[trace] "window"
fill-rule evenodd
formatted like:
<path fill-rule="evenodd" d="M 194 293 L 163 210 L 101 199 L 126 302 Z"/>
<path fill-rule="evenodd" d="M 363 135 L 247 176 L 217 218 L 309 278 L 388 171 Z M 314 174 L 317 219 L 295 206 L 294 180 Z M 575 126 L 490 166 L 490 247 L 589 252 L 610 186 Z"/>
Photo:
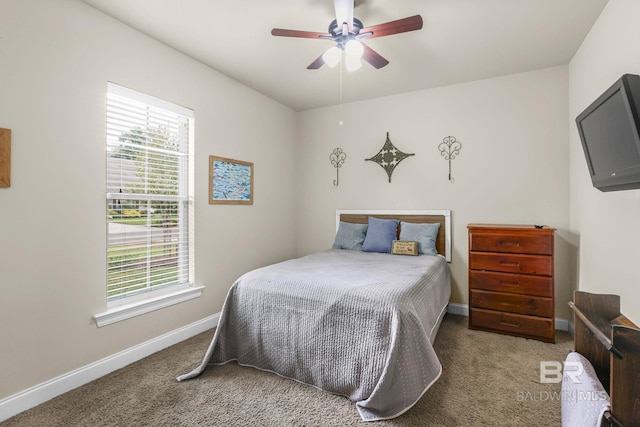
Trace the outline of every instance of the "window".
<path fill-rule="evenodd" d="M 193 224 L 192 215 L 193 185 L 193 162 L 192 158 L 193 112 L 186 108 L 109 83 L 107 99 L 106 148 L 107 158 L 106 171 L 107 265 L 107 299 L 109 307 L 170 294 L 193 285 Z"/>

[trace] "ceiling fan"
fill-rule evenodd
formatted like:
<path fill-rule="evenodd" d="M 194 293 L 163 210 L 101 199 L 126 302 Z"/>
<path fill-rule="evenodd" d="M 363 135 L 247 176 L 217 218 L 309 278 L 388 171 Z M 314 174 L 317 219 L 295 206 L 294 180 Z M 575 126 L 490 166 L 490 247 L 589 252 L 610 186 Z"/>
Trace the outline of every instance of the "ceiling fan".
<path fill-rule="evenodd" d="M 333 67 L 340 61 L 343 51 L 345 55 L 345 65 L 348 71 L 353 71 L 361 67 L 360 57 L 377 69 L 382 68 L 390 62 L 372 49 L 361 42 L 361 40 L 390 35 L 422 29 L 423 21 L 420 15 L 416 15 L 393 21 L 368 27 L 364 27 L 362 22 L 358 19 L 353 17 L 354 0 L 334 0 L 336 19 L 331 22 L 328 29 L 328 33 L 323 33 L 275 28 L 270 32 L 274 36 L 320 39 L 333 41 L 335 44 L 309 65 L 307 69 L 318 69 L 325 64 Z"/>

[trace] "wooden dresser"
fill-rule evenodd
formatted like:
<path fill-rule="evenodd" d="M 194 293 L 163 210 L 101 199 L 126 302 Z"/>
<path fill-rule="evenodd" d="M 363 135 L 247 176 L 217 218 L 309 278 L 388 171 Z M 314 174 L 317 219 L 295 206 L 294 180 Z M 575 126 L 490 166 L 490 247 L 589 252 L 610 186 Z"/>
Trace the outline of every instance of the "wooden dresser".
<path fill-rule="evenodd" d="M 469 224 L 469 329 L 482 330 L 536 339 L 547 342 L 555 342 L 554 285 L 554 237 L 555 229 L 547 227 L 536 228 L 532 225 L 499 225 Z"/>

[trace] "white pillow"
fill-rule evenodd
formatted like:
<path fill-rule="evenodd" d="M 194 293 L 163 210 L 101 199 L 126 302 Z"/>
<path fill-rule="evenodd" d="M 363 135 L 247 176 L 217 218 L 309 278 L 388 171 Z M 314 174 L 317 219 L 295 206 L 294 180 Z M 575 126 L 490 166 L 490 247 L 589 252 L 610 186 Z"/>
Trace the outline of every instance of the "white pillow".
<path fill-rule="evenodd" d="M 610 410 L 610 399 L 598 378 L 592 365 L 584 356 L 576 352 L 570 352 L 566 359 L 563 371 L 561 409 L 562 427 L 600 427 L 604 412 Z"/>

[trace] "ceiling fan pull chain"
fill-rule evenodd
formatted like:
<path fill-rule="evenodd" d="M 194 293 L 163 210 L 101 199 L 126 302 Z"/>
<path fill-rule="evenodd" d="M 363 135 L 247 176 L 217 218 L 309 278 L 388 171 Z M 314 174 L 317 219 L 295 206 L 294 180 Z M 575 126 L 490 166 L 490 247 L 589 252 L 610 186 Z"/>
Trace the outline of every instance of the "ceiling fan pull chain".
<path fill-rule="evenodd" d="M 343 126 L 343 94 L 343 68 L 341 63 L 340 69 L 340 73 L 339 78 L 340 78 L 339 91 L 340 91 L 339 98 L 339 119 L 338 124 L 339 126 Z M 341 61 L 342 63 L 342 58 Z"/>

